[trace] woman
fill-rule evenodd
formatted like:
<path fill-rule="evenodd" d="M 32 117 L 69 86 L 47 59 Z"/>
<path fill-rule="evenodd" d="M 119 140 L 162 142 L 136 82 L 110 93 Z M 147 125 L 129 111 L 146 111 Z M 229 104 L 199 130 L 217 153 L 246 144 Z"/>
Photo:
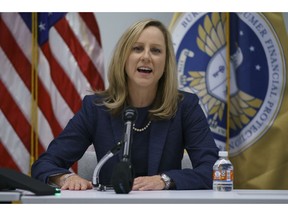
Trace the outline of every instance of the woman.
<path fill-rule="evenodd" d="M 170 33 L 160 21 L 150 19 L 138 22 L 129 28 L 119 40 L 110 64 L 108 77 L 109 83 L 108 89 L 102 92 L 97 92 L 93 95 L 87 96 L 83 99 L 83 105 L 80 111 L 73 117 L 60 135 L 52 141 L 47 150 L 34 164 L 32 168 L 32 176 L 45 182 L 54 183 L 63 189 L 82 190 L 93 188 L 91 182 L 75 174 L 71 174 L 68 170 L 74 162 L 80 159 L 88 147 L 93 143 L 97 157 L 100 160 L 114 145 L 122 139 L 124 128 L 124 123 L 122 119 L 122 112 L 128 105 L 136 108 L 138 113 L 133 130 L 133 140 L 131 152 L 131 162 L 134 168 L 135 177 L 132 190 L 193 189 L 210 189 L 212 185 L 212 167 L 218 156 L 218 149 L 213 139 L 203 111 L 199 105 L 197 96 L 190 93 L 177 91 L 177 79 L 175 58 Z M 110 158 L 102 168 L 100 174 L 100 182 L 104 184 L 110 184 L 113 167 L 120 161 L 121 155 Z M 185 149 L 192 161 L 193 169 L 181 169 L 181 161 Z"/>

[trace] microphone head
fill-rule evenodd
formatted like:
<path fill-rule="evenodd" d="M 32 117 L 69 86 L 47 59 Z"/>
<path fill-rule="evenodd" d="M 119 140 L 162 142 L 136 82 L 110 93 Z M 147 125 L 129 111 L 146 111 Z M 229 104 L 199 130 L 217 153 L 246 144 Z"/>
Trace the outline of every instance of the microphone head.
<path fill-rule="evenodd" d="M 112 176 L 111 178 L 111 182 L 113 186 L 115 193 L 120 194 L 127 194 L 132 190 L 134 178 L 134 173 L 132 165 L 129 161 L 121 161 L 117 164 L 116 164 L 113 170 Z"/>
<path fill-rule="evenodd" d="M 137 117 L 137 113 L 136 109 L 135 109 L 131 107 L 128 107 L 124 110 L 123 114 L 123 118 L 124 122 L 130 121 L 133 122 L 135 121 Z"/>

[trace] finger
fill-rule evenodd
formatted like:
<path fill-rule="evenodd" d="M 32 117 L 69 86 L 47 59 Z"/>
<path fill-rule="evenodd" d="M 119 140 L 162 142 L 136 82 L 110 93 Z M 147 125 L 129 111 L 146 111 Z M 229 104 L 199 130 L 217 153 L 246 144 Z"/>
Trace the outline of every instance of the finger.
<path fill-rule="evenodd" d="M 80 190 L 81 188 L 81 184 L 82 183 L 79 182 L 75 183 L 74 188 L 74 190 Z M 72 188 L 72 190 L 73 190 L 73 189 Z"/>
<path fill-rule="evenodd" d="M 139 190 L 140 186 L 139 188 L 139 185 L 133 185 L 132 188 L 132 190 L 136 191 L 134 190 Z"/>
<path fill-rule="evenodd" d="M 75 188 L 75 183 L 73 182 L 69 182 L 67 188 L 68 186 L 68 190 L 74 190 Z"/>
<path fill-rule="evenodd" d="M 136 182 L 135 184 L 135 181 L 132 187 L 132 190 L 138 190 L 141 186 L 142 184 L 138 182 L 139 183 Z"/>
<path fill-rule="evenodd" d="M 62 190 L 67 190 L 68 188 L 66 184 L 62 186 L 61 189 Z"/>
<path fill-rule="evenodd" d="M 90 182 L 86 181 L 81 183 L 81 187 L 80 190 L 85 190 L 90 189 Z"/>
<path fill-rule="evenodd" d="M 63 186 L 62 185 L 61 190 L 68 190 L 70 188 L 70 184 L 67 182 L 65 182 Z"/>
<path fill-rule="evenodd" d="M 89 181 L 88 184 L 88 188 L 86 189 L 92 189 L 93 187 L 93 185 L 91 181 Z"/>

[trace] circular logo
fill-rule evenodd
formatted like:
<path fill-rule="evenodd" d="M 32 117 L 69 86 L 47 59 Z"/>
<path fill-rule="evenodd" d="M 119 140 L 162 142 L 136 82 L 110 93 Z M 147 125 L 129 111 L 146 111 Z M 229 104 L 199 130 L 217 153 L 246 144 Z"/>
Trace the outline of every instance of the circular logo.
<path fill-rule="evenodd" d="M 286 74 L 284 55 L 277 36 L 268 20 L 260 13 L 229 13 L 229 20 L 230 24 L 229 35 L 227 35 L 228 16 L 224 13 L 185 13 L 180 16 L 174 24 L 172 30 L 172 37 L 176 54 L 179 85 L 179 89 L 197 94 L 200 100 L 200 104 L 205 113 L 216 143 L 220 150 L 224 150 L 227 138 L 226 128 L 229 128 L 229 148 L 230 156 L 235 156 L 253 144 L 266 133 L 273 123 L 281 105 L 285 86 Z"/>

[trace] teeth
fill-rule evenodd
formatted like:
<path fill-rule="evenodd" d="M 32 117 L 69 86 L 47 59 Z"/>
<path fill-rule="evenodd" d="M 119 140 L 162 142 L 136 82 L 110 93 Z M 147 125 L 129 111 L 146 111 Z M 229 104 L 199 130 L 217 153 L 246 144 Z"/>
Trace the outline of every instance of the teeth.
<path fill-rule="evenodd" d="M 143 72 L 147 73 L 152 72 L 152 69 L 147 67 L 140 67 L 137 69 L 139 72 Z"/>
<path fill-rule="evenodd" d="M 138 68 L 141 70 L 152 70 L 150 68 L 142 67 Z"/>

